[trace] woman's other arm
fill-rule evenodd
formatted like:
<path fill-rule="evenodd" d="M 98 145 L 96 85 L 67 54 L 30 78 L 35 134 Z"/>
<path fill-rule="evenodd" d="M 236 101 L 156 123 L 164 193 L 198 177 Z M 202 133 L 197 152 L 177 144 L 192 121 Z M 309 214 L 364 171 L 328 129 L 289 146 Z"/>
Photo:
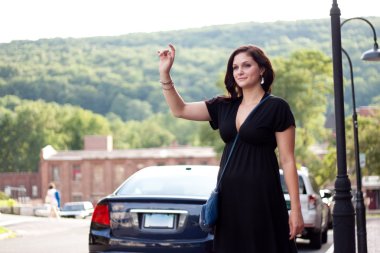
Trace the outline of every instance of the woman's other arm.
<path fill-rule="evenodd" d="M 186 103 L 177 91 L 174 85 L 170 75 L 170 71 L 175 59 L 175 50 L 174 46 L 170 44 L 168 49 L 158 51 L 159 61 L 159 65 L 160 81 L 162 85 L 164 97 L 172 113 L 175 117 L 182 118 L 190 120 L 205 121 L 209 121 L 210 117 L 205 102 L 198 102 Z"/>
<path fill-rule="evenodd" d="M 294 239 L 296 235 L 301 233 L 303 229 L 304 224 L 301 209 L 299 194 L 299 187 L 298 176 L 296 167 L 294 154 L 295 140 L 295 127 L 292 126 L 282 132 L 276 132 L 276 136 L 277 144 L 279 151 L 280 161 L 281 167 L 284 172 L 285 181 L 288 189 L 291 203 L 291 208 L 289 220 L 290 234 L 290 239 Z"/>

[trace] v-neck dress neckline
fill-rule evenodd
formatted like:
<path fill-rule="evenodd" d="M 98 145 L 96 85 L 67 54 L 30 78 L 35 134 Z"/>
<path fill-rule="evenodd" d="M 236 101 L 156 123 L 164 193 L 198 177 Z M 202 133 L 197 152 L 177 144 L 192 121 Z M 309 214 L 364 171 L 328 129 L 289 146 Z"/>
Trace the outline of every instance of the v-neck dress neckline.
<path fill-rule="evenodd" d="M 266 93 L 264 93 L 264 94 L 260 100 L 251 110 L 247 116 L 241 124 L 239 128 L 238 129 L 237 122 L 237 118 L 239 109 L 243 99 L 243 97 L 242 95 L 239 99 L 239 103 L 238 101 L 237 106 L 235 114 L 235 129 L 237 134 L 239 134 L 241 129 L 245 124 L 251 115 L 253 111 L 267 95 L 270 95 Z"/>

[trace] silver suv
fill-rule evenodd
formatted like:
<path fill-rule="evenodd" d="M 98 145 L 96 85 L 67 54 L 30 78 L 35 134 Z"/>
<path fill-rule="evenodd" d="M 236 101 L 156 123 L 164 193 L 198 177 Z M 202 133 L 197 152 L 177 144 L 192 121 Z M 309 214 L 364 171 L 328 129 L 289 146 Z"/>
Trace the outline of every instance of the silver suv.
<path fill-rule="evenodd" d="M 322 244 L 327 242 L 328 220 L 328 208 L 324 202 L 321 199 L 320 195 L 313 189 L 308 173 L 308 169 L 305 167 L 301 167 L 301 169 L 297 170 L 299 178 L 299 190 L 301 206 L 302 213 L 304 221 L 304 229 L 301 235 L 297 237 L 304 239 L 310 239 L 310 246 L 315 249 L 320 249 Z M 282 169 L 280 170 L 281 182 L 284 195 L 288 209 L 289 211 L 291 206 L 290 199 L 287 188 L 285 182 Z"/>

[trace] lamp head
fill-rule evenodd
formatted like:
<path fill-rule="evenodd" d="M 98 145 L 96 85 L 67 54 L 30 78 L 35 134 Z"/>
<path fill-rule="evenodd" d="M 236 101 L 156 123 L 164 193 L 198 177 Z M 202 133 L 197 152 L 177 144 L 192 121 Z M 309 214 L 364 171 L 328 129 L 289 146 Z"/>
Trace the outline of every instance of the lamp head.
<path fill-rule="evenodd" d="M 362 60 L 367 61 L 380 61 L 380 51 L 378 47 L 378 44 L 375 42 L 373 49 L 371 49 L 363 53 L 363 55 L 361 57 Z"/>

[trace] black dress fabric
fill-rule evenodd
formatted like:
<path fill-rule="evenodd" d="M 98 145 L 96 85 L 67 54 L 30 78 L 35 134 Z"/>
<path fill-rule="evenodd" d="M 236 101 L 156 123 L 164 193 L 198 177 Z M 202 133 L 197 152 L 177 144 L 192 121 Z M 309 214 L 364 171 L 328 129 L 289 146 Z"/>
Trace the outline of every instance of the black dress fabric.
<path fill-rule="evenodd" d="M 297 252 L 295 242 L 289 240 L 288 213 L 280 182 L 279 167 L 275 151 L 277 145 L 274 132 L 280 132 L 295 124 L 293 115 L 287 102 L 279 97 L 271 96 L 240 126 L 239 137 L 221 183 L 219 206 L 219 219 L 216 225 L 214 247 L 217 253 L 292 253 Z M 219 129 L 221 137 L 226 144 L 221 159 L 221 167 L 226 160 L 235 136 L 238 132 L 235 123 L 238 109 L 243 97 L 231 99 L 217 97 L 205 102 L 211 117 L 210 123 L 213 129 Z"/>

